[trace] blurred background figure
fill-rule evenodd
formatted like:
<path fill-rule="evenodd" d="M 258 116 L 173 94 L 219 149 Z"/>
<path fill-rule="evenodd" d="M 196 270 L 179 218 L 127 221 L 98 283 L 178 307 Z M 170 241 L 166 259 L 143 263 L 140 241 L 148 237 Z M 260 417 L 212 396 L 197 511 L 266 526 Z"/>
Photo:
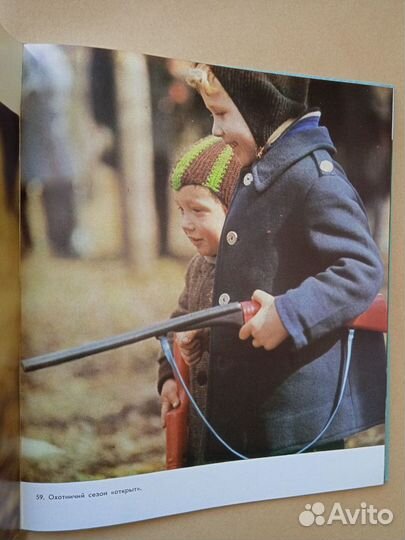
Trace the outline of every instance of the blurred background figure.
<path fill-rule="evenodd" d="M 152 115 L 152 126 L 154 158 L 153 163 L 154 185 L 155 203 L 157 212 L 159 240 L 159 256 L 169 255 L 168 237 L 169 215 L 168 186 L 168 179 L 173 151 L 175 146 L 175 137 L 176 133 L 175 118 L 173 114 L 174 104 L 169 93 L 170 88 L 173 83 L 173 79 L 166 66 L 166 59 L 151 56 L 147 58 L 150 81 L 150 88 Z"/>
<path fill-rule="evenodd" d="M 75 173 L 75 157 L 69 125 L 69 110 L 71 106 L 71 95 L 73 76 L 70 64 L 62 48 L 55 45 L 27 45 L 24 50 L 22 113 L 22 147 L 21 151 L 22 169 L 22 182 L 25 190 L 33 182 L 41 182 L 43 208 L 45 213 L 47 237 L 53 254 L 62 257 L 73 257 L 77 255 L 71 244 L 71 238 L 76 224 L 73 184 Z M 28 247 L 31 243 L 28 221 L 24 227 Z M 21 197 L 25 200 L 25 194 Z"/>
<path fill-rule="evenodd" d="M 118 136 L 117 101 L 116 82 L 114 62 L 114 51 L 99 49 L 91 49 L 89 62 L 90 96 L 91 110 L 96 124 L 110 130 L 111 136 L 110 144 L 105 146 L 104 150 L 101 156 L 104 162 L 116 169 L 118 169 L 119 152 L 118 147 Z"/>

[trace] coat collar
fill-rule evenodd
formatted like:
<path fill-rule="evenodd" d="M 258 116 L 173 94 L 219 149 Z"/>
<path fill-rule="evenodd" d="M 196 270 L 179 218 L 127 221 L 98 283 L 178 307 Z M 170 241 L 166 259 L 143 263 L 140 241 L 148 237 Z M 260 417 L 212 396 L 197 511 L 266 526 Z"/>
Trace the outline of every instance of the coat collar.
<path fill-rule="evenodd" d="M 333 144 L 326 127 L 315 127 L 307 130 L 293 129 L 300 124 L 296 124 L 274 143 L 260 160 L 254 163 L 252 169 L 253 179 L 255 187 L 258 192 L 263 192 L 282 174 L 293 164 L 314 151 L 320 149 L 324 149 L 334 154 L 336 150 Z"/>

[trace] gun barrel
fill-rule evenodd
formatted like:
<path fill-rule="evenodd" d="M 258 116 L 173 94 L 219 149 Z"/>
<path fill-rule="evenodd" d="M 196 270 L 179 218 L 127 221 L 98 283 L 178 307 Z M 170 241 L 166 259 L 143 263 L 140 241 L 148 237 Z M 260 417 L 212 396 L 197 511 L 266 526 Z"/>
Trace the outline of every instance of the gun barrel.
<path fill-rule="evenodd" d="M 226 305 L 213 307 L 157 323 L 145 328 L 114 336 L 73 348 L 59 351 L 23 360 L 22 365 L 25 372 L 33 371 L 75 360 L 139 342 L 154 337 L 159 337 L 167 333 L 223 325 L 232 325 L 241 326 L 257 313 L 260 307 L 256 302 L 252 301 L 230 303 Z M 387 332 L 387 305 L 383 296 L 379 294 L 367 311 L 345 325 L 350 328 L 381 332 Z"/>
<path fill-rule="evenodd" d="M 202 328 L 210 326 L 229 324 L 241 326 L 244 321 L 243 311 L 245 306 L 238 302 L 234 302 L 223 306 L 217 306 L 160 322 L 139 330 L 132 331 L 100 340 L 88 343 L 80 346 L 26 359 L 22 361 L 22 367 L 25 372 L 33 371 L 75 360 L 139 342 L 149 338 L 162 336 L 170 332 Z"/>

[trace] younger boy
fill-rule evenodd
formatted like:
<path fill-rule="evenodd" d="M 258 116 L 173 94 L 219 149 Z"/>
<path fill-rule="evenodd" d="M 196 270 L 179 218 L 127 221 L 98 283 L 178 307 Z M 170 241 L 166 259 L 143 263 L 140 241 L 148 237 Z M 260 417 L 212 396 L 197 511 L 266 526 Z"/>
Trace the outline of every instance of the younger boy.
<path fill-rule="evenodd" d="M 212 132 L 231 146 L 242 165 L 242 175 L 226 219 L 217 258 L 213 299 L 213 305 L 254 298 L 261 306 L 260 312 L 238 331 L 231 328 L 213 328 L 211 332 L 207 414 L 214 427 L 234 449 L 250 457 L 296 452 L 315 439 L 333 414 L 341 388 L 346 352 L 346 323 L 367 309 L 378 292 L 382 282 L 383 270 L 378 251 L 371 237 L 363 205 L 340 165 L 332 158 L 336 151 L 326 128 L 319 126 L 319 112 L 307 109 L 308 80 L 216 66 L 199 65 L 190 74 L 189 83 L 196 88 L 213 116 Z M 332 423 L 321 439 L 321 444 L 340 448 L 345 437 L 384 421 L 386 377 L 385 349 L 382 334 L 357 331 L 354 342 L 351 367 L 343 398 Z M 209 435 L 203 453 L 206 462 L 233 458 Z"/>
<path fill-rule="evenodd" d="M 232 148 L 224 143 L 220 138 L 209 136 L 199 141 L 179 160 L 171 175 L 171 186 L 175 192 L 175 199 L 182 216 L 181 224 L 184 232 L 198 252 L 190 262 L 187 269 L 185 287 L 179 299 L 179 306 L 172 316 L 177 316 L 207 308 L 212 305 L 212 297 L 216 257 L 225 216 L 236 186 L 240 171 L 239 161 L 235 158 Z M 205 412 L 207 391 L 207 376 L 209 363 L 208 344 L 209 340 L 207 332 L 190 331 L 175 334 L 183 356 L 190 369 L 190 389 L 198 405 Z M 167 412 L 179 404 L 176 383 L 170 366 L 165 359 L 160 358 L 158 389 L 161 394 L 161 414 L 163 428 Z M 188 464 L 199 464 L 202 459 L 202 448 L 205 440 L 203 425 L 192 408 L 189 418 Z"/>

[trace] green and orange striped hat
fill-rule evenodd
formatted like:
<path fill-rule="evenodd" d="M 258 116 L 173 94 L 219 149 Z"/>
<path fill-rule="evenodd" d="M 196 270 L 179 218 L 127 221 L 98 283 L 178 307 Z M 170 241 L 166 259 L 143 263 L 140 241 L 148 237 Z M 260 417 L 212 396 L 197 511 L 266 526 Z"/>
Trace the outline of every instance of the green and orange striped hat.
<path fill-rule="evenodd" d="M 183 187 L 189 185 L 200 185 L 205 187 L 212 191 L 226 207 L 229 207 L 233 194 L 239 178 L 241 166 L 233 151 L 232 147 L 224 143 L 222 139 L 214 136 L 208 136 L 196 142 L 183 156 L 176 164 L 171 174 L 170 181 L 171 186 L 175 191 L 179 191 Z"/>

